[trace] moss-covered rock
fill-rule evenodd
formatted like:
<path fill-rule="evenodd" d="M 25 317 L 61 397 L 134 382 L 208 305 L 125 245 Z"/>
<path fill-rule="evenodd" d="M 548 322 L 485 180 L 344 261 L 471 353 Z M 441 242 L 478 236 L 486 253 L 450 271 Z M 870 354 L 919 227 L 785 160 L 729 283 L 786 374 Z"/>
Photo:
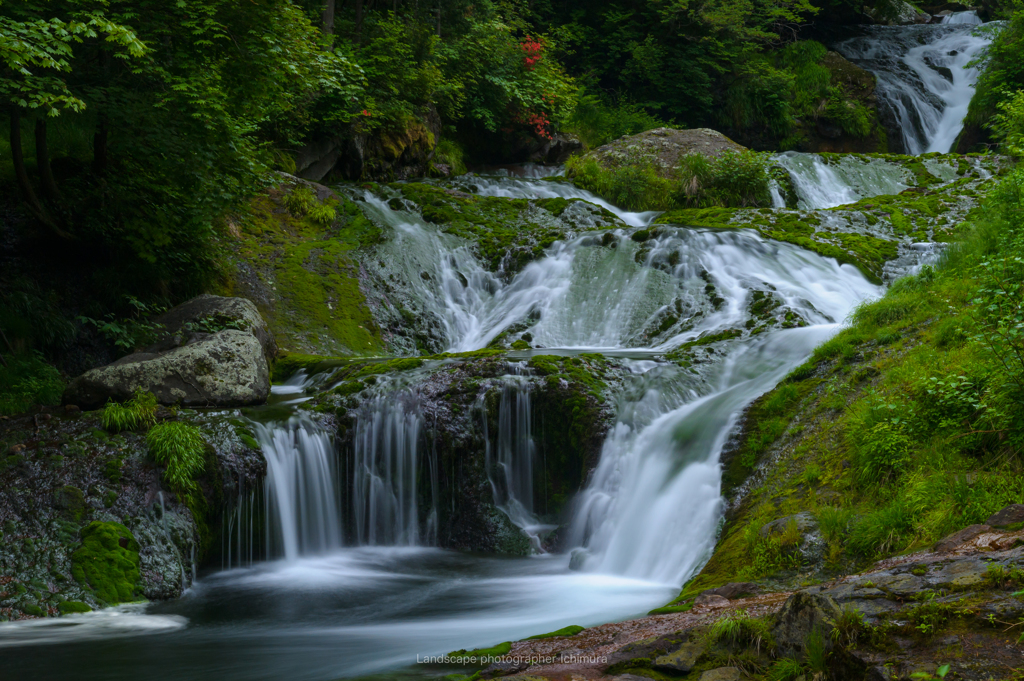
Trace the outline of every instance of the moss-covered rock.
<path fill-rule="evenodd" d="M 557 240 L 564 240 L 582 231 L 624 226 L 620 220 L 606 209 L 583 200 L 555 198 L 532 200 L 500 197 L 478 196 L 454 189 L 422 183 L 392 185 L 407 199 L 417 206 L 424 220 L 437 225 L 444 231 L 470 241 L 490 270 L 512 274 L 517 272 L 527 263 L 539 257 Z"/>
<path fill-rule="evenodd" d="M 242 296 L 253 301 L 267 322 L 279 348 L 287 351 L 323 355 L 365 355 L 381 353 L 385 346 L 359 285 L 356 249 L 376 243 L 381 237 L 381 232 L 354 203 L 325 187 L 286 176 L 282 184 L 251 201 L 246 210 L 229 225 L 229 232 L 236 238 L 230 244 L 234 254 L 221 290 L 224 294 Z M 306 202 L 288 201 L 297 192 L 314 197 Z"/>
<path fill-rule="evenodd" d="M 139 546 L 129 529 L 118 523 L 93 521 L 81 531 L 82 546 L 72 554 L 72 574 L 79 583 L 89 587 L 102 602 L 113 604 L 141 599 Z"/>

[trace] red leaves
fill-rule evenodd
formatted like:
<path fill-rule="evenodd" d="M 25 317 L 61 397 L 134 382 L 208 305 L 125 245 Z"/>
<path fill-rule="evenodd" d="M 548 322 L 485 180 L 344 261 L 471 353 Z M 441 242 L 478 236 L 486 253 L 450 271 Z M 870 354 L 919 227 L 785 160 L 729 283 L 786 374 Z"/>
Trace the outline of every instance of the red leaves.
<path fill-rule="evenodd" d="M 534 40 L 529 36 L 528 35 L 520 45 L 523 55 L 523 63 L 529 71 L 543 58 L 544 45 L 542 42 Z"/>

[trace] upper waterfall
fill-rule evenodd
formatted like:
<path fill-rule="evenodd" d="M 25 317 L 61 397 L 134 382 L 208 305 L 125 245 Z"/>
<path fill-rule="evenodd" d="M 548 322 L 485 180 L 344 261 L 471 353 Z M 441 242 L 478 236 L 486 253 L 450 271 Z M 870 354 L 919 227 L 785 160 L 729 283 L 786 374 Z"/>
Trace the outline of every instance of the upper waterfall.
<path fill-rule="evenodd" d="M 942 24 L 905 27 L 872 26 L 864 29 L 864 35 L 839 43 L 835 49 L 851 61 L 876 74 L 879 100 L 885 113 L 890 116 L 889 127 L 898 131 L 905 153 L 950 152 L 960 132 L 980 71 L 976 61 L 992 41 L 993 32 L 975 27 L 980 21 L 975 12 L 962 12 L 945 18 Z"/>

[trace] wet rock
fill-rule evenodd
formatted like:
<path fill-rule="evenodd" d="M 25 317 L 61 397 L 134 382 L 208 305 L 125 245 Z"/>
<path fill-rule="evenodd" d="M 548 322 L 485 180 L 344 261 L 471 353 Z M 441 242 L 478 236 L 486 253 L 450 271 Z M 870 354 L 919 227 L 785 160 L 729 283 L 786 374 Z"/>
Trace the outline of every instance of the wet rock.
<path fill-rule="evenodd" d="M 260 342 L 251 333 L 229 329 L 212 334 L 193 334 L 188 344 L 165 352 L 149 353 L 143 352 L 130 355 L 112 364 L 89 371 L 71 382 L 64 394 L 64 401 L 92 409 L 101 408 L 108 400 L 125 401 L 131 398 L 136 389 L 152 392 L 160 404 L 190 406 L 238 406 L 260 404 L 266 400 L 270 387 L 269 368 Z"/>
<path fill-rule="evenodd" d="M 1024 504 L 1015 504 L 1006 507 L 991 516 L 986 520 L 986 524 L 994 528 L 1000 528 L 1020 523 L 1024 523 Z"/>
<path fill-rule="evenodd" d="M 704 591 L 701 595 L 708 594 L 713 594 L 718 595 L 730 600 L 757 594 L 761 591 L 760 587 L 756 584 L 751 582 L 733 582 L 722 586 Z"/>
<path fill-rule="evenodd" d="M 939 553 L 943 553 L 951 551 L 963 543 L 973 540 L 980 535 L 990 531 L 992 528 L 988 525 L 977 524 L 967 527 L 944 538 L 935 544 L 933 550 Z"/>
<path fill-rule="evenodd" d="M 834 620 L 841 615 L 841 610 L 834 600 L 826 594 L 810 594 L 798 591 L 787 599 L 779 613 L 773 631 L 779 656 L 794 657 L 802 656 L 807 637 L 814 632 L 818 632 L 824 637 L 826 649 L 831 649 L 832 643 L 831 633 L 834 627 Z"/>
<path fill-rule="evenodd" d="M 740 669 L 736 667 L 723 667 L 703 672 L 698 681 L 739 681 L 740 677 Z"/>
<path fill-rule="evenodd" d="M 652 666 L 655 670 L 683 674 L 690 672 L 696 664 L 697 660 L 706 650 L 706 646 L 698 639 L 692 639 L 685 643 L 676 650 L 672 652 L 654 659 Z"/>
<path fill-rule="evenodd" d="M 694 601 L 694 606 L 699 606 L 711 608 L 715 608 L 728 607 L 730 603 L 729 599 L 726 598 L 717 594 L 701 593 L 703 594 L 698 595 Z"/>

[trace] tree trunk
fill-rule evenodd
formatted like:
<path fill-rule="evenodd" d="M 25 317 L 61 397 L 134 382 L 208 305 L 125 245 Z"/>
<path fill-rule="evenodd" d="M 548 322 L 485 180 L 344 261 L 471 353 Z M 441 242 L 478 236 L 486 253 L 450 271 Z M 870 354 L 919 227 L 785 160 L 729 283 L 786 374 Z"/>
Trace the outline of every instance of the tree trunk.
<path fill-rule="evenodd" d="M 107 146 L 108 142 L 108 131 L 107 122 L 105 114 L 100 114 L 98 126 L 93 138 L 94 155 L 92 163 L 92 169 L 95 176 L 101 177 L 106 173 L 108 162 Z"/>
<path fill-rule="evenodd" d="M 355 0 L 355 42 L 357 45 L 361 44 L 361 35 L 363 24 L 363 18 L 364 0 Z"/>
<path fill-rule="evenodd" d="M 23 194 L 25 203 L 30 211 L 39 221 L 49 224 L 49 220 L 44 209 L 38 199 L 32 186 L 25 168 L 23 151 L 21 142 L 20 111 L 16 107 L 11 109 L 10 122 L 10 144 L 13 164 L 17 180 Z"/>
<path fill-rule="evenodd" d="M 38 173 L 40 178 L 43 195 L 52 208 L 58 205 L 60 198 L 56 183 L 52 174 L 47 138 L 47 127 L 45 119 L 37 118 L 35 126 L 36 160 Z"/>
<path fill-rule="evenodd" d="M 323 32 L 327 35 L 333 35 L 335 30 L 335 12 L 336 0 L 327 0 L 322 16 L 323 28 Z"/>

